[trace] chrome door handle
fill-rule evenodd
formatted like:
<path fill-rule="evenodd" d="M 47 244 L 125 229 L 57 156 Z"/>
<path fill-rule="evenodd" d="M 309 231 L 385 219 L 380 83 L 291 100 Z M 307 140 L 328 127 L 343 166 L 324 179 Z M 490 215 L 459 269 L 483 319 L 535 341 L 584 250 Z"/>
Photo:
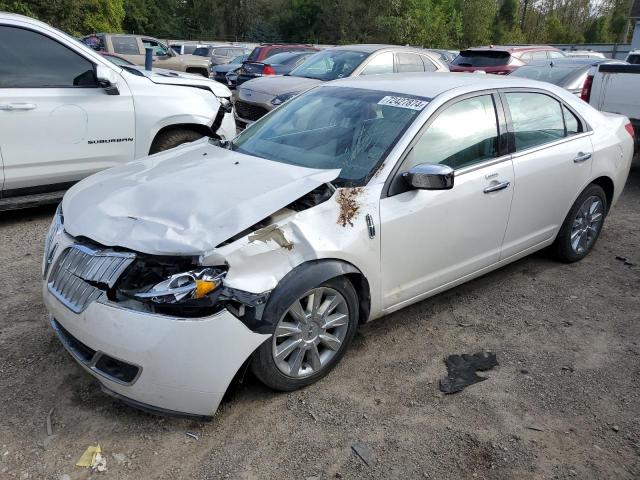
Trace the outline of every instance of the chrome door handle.
<path fill-rule="evenodd" d="M 592 156 L 592 154 L 590 153 L 586 153 L 580 152 L 573 160 L 574 163 L 581 163 L 585 161 L 590 159 Z"/>
<path fill-rule="evenodd" d="M 8 104 L 0 104 L 0 110 L 12 111 L 15 110 L 32 110 L 36 108 L 36 105 L 31 103 L 10 103 Z"/>
<path fill-rule="evenodd" d="M 505 182 L 500 183 L 487 187 L 484 189 L 484 193 L 486 194 L 502 190 L 507 188 L 511 185 L 509 181 L 505 181 Z"/>

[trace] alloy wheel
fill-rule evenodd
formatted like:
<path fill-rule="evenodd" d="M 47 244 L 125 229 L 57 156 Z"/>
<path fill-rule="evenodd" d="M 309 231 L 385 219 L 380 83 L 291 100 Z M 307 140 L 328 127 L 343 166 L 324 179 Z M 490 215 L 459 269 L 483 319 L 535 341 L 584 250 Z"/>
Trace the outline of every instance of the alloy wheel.
<path fill-rule="evenodd" d="M 570 240 L 573 251 L 577 254 L 582 254 L 591 248 L 601 228 L 604 217 L 604 207 L 600 198 L 594 195 L 587 198 L 579 208 L 573 223 Z"/>
<path fill-rule="evenodd" d="M 272 342 L 272 353 L 275 363 L 280 371 L 285 375 L 296 378 L 303 378 L 314 374 L 325 368 L 340 349 L 346 337 L 349 326 L 349 313 L 347 301 L 339 292 L 334 289 L 326 287 L 319 287 L 311 290 L 295 301 L 281 318 L 276 327 Z"/>

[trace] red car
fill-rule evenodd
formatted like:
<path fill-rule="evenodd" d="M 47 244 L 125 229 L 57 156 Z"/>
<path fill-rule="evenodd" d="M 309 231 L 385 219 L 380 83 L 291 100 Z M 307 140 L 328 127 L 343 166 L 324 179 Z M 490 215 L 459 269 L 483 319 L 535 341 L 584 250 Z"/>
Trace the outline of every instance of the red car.
<path fill-rule="evenodd" d="M 529 46 L 492 46 L 472 48 L 461 51 L 457 57 L 450 63 L 450 72 L 472 72 L 480 70 L 493 74 L 508 74 L 519 67 L 533 60 L 544 60 L 558 58 L 564 58 L 565 54 L 561 51 L 551 46 L 537 45 Z"/>
<path fill-rule="evenodd" d="M 304 44 L 262 44 L 254 48 L 247 59 L 247 62 L 261 62 L 265 59 L 278 53 L 287 52 L 302 51 L 317 50 L 310 45 Z"/>

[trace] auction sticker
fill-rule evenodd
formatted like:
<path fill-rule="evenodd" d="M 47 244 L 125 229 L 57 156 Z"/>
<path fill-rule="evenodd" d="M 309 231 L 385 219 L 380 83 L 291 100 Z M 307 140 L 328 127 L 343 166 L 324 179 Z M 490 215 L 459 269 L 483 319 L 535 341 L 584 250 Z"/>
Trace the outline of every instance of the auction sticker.
<path fill-rule="evenodd" d="M 427 101 L 420 100 L 412 98 L 393 96 L 386 96 L 377 103 L 380 105 L 392 106 L 409 109 L 416 110 L 421 110 L 428 105 Z"/>

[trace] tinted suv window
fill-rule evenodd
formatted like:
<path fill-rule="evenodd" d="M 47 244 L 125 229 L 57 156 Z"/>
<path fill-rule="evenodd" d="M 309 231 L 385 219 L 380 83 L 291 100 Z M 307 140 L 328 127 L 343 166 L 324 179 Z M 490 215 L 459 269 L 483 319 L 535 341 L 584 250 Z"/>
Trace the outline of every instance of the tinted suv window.
<path fill-rule="evenodd" d="M 627 59 L 627 62 L 631 64 L 640 64 L 640 54 L 631 54 L 633 55 L 629 55 Z"/>
<path fill-rule="evenodd" d="M 111 42 L 115 53 L 126 55 L 139 55 L 140 53 L 139 48 L 136 37 L 128 36 L 115 36 L 111 38 Z"/>
<path fill-rule="evenodd" d="M 4 26 L 0 26 L 0 82 L 0 88 L 12 88 L 75 87 L 97 86 L 93 63 L 57 42 L 43 35 L 26 29 Z"/>
<path fill-rule="evenodd" d="M 414 166 L 423 163 L 442 164 L 457 169 L 475 164 L 496 157 L 498 153 L 498 133 L 496 113 L 492 97 L 488 94 L 460 101 L 440 113 L 422 135 L 411 151 L 402 170 L 405 171 Z"/>
<path fill-rule="evenodd" d="M 412 72 L 424 72 L 424 65 L 422 60 L 420 56 L 412 53 L 396 53 L 397 67 L 397 73 Z"/>
<path fill-rule="evenodd" d="M 393 52 L 385 52 L 374 57 L 368 64 L 364 69 L 361 74 L 362 75 L 382 74 L 387 73 L 393 73 L 394 69 L 393 60 Z"/>
<path fill-rule="evenodd" d="M 505 94 L 511 115 L 516 143 L 516 151 L 522 150 L 553 141 L 565 136 L 565 129 L 561 104 L 550 96 L 538 93 L 511 92 Z"/>

